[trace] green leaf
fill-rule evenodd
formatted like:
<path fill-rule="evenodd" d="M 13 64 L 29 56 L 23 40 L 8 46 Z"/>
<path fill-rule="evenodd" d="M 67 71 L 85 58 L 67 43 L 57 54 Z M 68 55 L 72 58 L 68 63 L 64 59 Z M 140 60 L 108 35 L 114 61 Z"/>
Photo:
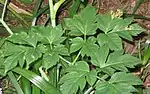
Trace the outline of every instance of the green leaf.
<path fill-rule="evenodd" d="M 92 70 L 88 73 L 87 73 L 86 77 L 87 81 L 89 84 L 90 85 L 92 86 L 92 84 L 93 86 L 97 79 L 97 74 L 96 70 Z"/>
<path fill-rule="evenodd" d="M 107 44 L 111 50 L 122 50 L 123 49 L 122 46 L 122 41 L 120 37 L 115 33 L 104 34 L 102 33 L 98 35 L 97 39 L 100 46 L 104 46 L 102 45 Z"/>
<path fill-rule="evenodd" d="M 48 82 L 43 79 L 43 78 L 32 72 L 28 70 L 19 68 L 18 66 L 17 68 L 13 69 L 13 71 L 25 77 L 25 78 L 29 80 L 35 85 L 43 91 L 46 93 L 44 94 L 61 94 L 61 92 L 56 88 Z"/>
<path fill-rule="evenodd" d="M 93 64 L 100 67 L 105 65 L 105 63 L 109 53 L 109 49 L 107 45 L 105 45 L 101 47 L 92 55 L 91 59 L 92 57 L 91 63 L 92 61 L 92 65 Z"/>
<path fill-rule="evenodd" d="M 21 2 L 25 4 L 31 4 L 33 0 L 18 0 Z"/>
<path fill-rule="evenodd" d="M 116 84 L 112 84 L 108 82 L 101 82 L 103 83 L 98 83 L 98 86 L 97 84 L 95 94 L 133 94 L 130 92 L 137 92 L 137 91 L 133 86 L 123 83 L 119 84 L 121 83 Z"/>
<path fill-rule="evenodd" d="M 123 38 L 127 39 L 128 40 L 132 41 L 132 36 L 138 36 L 136 35 L 140 33 L 145 29 L 142 29 L 139 25 L 135 24 L 131 24 L 133 20 L 133 17 L 125 18 L 126 19 L 118 18 L 113 18 L 111 14 L 105 14 L 103 15 L 98 15 L 97 20 L 98 26 L 100 29 L 101 30 L 106 34 L 111 33 L 115 33 Z"/>
<path fill-rule="evenodd" d="M 145 30 L 137 24 L 133 24 L 129 26 L 128 31 L 132 36 L 136 36 Z"/>
<path fill-rule="evenodd" d="M 70 52 L 72 53 L 79 50 L 80 48 L 81 50 L 81 55 L 84 56 L 84 55 L 91 56 L 92 54 L 92 52 L 93 54 L 96 50 L 97 52 L 98 46 L 96 43 L 95 45 L 96 39 L 93 37 L 88 38 L 85 42 L 82 38 L 78 37 L 76 39 L 75 37 L 72 41 L 72 44 L 70 48 Z"/>
<path fill-rule="evenodd" d="M 134 6 L 133 13 L 131 14 L 135 14 L 135 13 L 140 6 L 145 0 L 137 0 L 136 3 L 135 8 Z"/>
<path fill-rule="evenodd" d="M 7 40 L 12 41 L 10 42 L 21 44 L 29 44 L 24 40 L 27 36 L 27 33 L 26 32 L 22 32 L 20 33 L 16 33 L 7 38 Z"/>
<path fill-rule="evenodd" d="M 142 83 L 142 81 L 137 77 L 133 75 L 128 73 L 129 74 L 122 72 L 117 72 L 119 73 L 115 73 L 114 76 L 113 74 L 110 80 L 106 82 L 103 82 L 97 83 L 96 88 L 96 94 L 130 94 L 134 92 L 138 92 L 137 91 L 133 86 L 134 85 L 141 85 Z"/>
<path fill-rule="evenodd" d="M 148 41 L 150 41 L 149 39 L 148 39 L 145 44 L 144 50 L 144 54 L 143 58 L 142 62 L 143 60 L 143 65 L 146 65 L 150 58 L 150 53 L 149 55 L 150 51 L 150 45 Z"/>
<path fill-rule="evenodd" d="M 118 35 L 123 38 L 130 41 L 133 41 L 132 37 L 129 32 L 117 32 Z"/>
<path fill-rule="evenodd" d="M 24 63 L 25 62 L 21 62 L 24 61 L 24 52 L 22 51 L 17 53 L 16 53 L 6 58 L 4 62 L 5 66 L 5 73 L 10 70 L 17 66 L 18 62 L 19 62 L 22 67 Z"/>
<path fill-rule="evenodd" d="M 5 38 L 0 38 L 0 49 L 2 47 L 5 41 Z"/>
<path fill-rule="evenodd" d="M 60 90 L 61 90 L 63 94 L 75 94 L 79 89 L 80 87 L 80 90 L 83 90 L 86 84 L 86 76 L 89 72 L 89 67 L 87 63 L 83 61 L 78 61 L 80 62 L 74 63 L 77 65 L 73 65 L 66 69 L 66 72 L 70 72 L 68 73 L 61 78 L 60 83 L 61 83 Z"/>
<path fill-rule="evenodd" d="M 27 65 L 29 65 L 33 62 L 40 58 L 42 55 L 42 53 L 38 47 L 34 48 L 29 48 L 25 53 L 25 57 Z"/>
<path fill-rule="evenodd" d="M 94 65 L 99 67 L 102 71 L 110 75 L 111 75 L 117 70 L 124 71 L 128 71 L 127 67 L 128 68 L 134 68 L 134 66 L 142 62 L 139 59 L 128 54 L 122 55 L 123 53 L 119 51 L 112 52 L 109 56 L 109 52 L 107 51 L 109 51 L 107 46 L 103 45 L 105 46 L 103 46 L 94 54 L 93 55 L 91 58 L 92 65 L 93 63 Z"/>
<path fill-rule="evenodd" d="M 28 35 L 26 32 L 22 32 L 20 33 L 16 33 L 6 39 L 14 43 L 26 45 L 29 45 L 33 47 L 36 47 L 38 39 L 37 38 L 36 34 L 34 32 L 30 32 Z"/>
<path fill-rule="evenodd" d="M 42 52 L 40 51 L 39 47 L 34 48 L 32 47 L 28 47 L 19 45 L 15 45 L 10 43 L 6 43 L 5 46 L 5 48 L 3 52 L 4 56 L 6 57 L 4 62 L 5 66 L 5 70 L 6 72 L 12 69 L 17 66 L 18 62 L 21 68 L 22 67 L 24 66 L 24 65 L 26 59 L 27 66 L 28 65 L 35 61 L 42 56 Z"/>
<path fill-rule="evenodd" d="M 125 71 L 126 71 L 128 70 L 124 67 L 134 68 L 134 66 L 141 63 L 140 59 L 139 59 L 128 54 L 120 55 L 119 57 L 119 53 L 117 56 L 117 53 L 111 53 L 108 58 L 107 63 L 106 61 L 105 66 L 102 67 L 110 67 L 110 66 L 118 70 Z"/>
<path fill-rule="evenodd" d="M 82 0 L 73 0 L 73 4 L 71 6 L 69 10 L 69 17 L 73 17 L 76 13 L 80 5 L 81 1 Z"/>
<path fill-rule="evenodd" d="M 65 38 L 63 37 L 61 37 L 63 33 L 61 25 L 56 26 L 55 28 L 51 27 L 35 27 L 31 30 L 34 32 L 41 38 L 44 40 L 45 39 L 46 39 L 45 42 L 51 44 L 55 44 L 55 45 L 59 44 L 65 40 Z"/>
<path fill-rule="evenodd" d="M 66 19 L 65 22 L 68 30 L 71 30 L 71 32 L 69 32 L 69 34 L 74 36 L 87 35 L 92 35 L 96 33 L 97 26 L 96 23 L 96 12 L 95 8 L 94 8 L 91 6 L 87 6 L 87 7 L 83 9 L 83 10 L 80 14 L 73 17 L 73 19 Z"/>
<path fill-rule="evenodd" d="M 56 54 L 57 53 L 61 55 L 69 55 L 68 49 L 63 45 L 60 44 L 60 45 L 55 46 L 53 50 Z"/>
<path fill-rule="evenodd" d="M 117 20 L 112 18 L 113 17 L 109 14 L 105 14 L 103 15 L 98 15 L 97 18 L 98 23 L 97 24 L 100 30 L 101 30 L 106 34 L 110 31 L 115 27 L 116 23 Z"/>
<path fill-rule="evenodd" d="M 3 52 L 4 57 L 7 57 L 4 59 L 5 71 L 6 72 L 12 69 L 17 66 L 18 62 L 20 66 L 23 67 L 25 61 L 24 54 L 27 48 L 26 47 L 14 45 L 10 43 L 6 43 L 5 46 L 5 48 Z"/>
<path fill-rule="evenodd" d="M 128 26 L 120 28 L 121 26 L 118 25 L 119 28 L 116 27 L 112 32 L 115 32 L 120 36 L 128 40 L 132 41 L 132 36 L 136 36 L 145 30 L 137 24 L 132 24 L 130 25 L 127 27 Z"/>
<path fill-rule="evenodd" d="M 1 77 L 5 76 L 5 74 L 6 76 L 5 71 L 4 59 L 0 54 L 0 80 L 1 78 Z"/>
<path fill-rule="evenodd" d="M 73 39 L 72 38 L 72 42 L 71 40 L 72 44 L 70 48 L 70 52 L 72 53 L 77 51 L 82 48 L 82 47 L 84 43 L 83 39 L 81 37 L 77 37 Z"/>
<path fill-rule="evenodd" d="M 15 76 L 11 70 L 9 73 L 8 71 L 8 75 L 11 82 L 15 88 L 18 94 L 24 94 L 24 93 L 21 88 Z"/>
<path fill-rule="evenodd" d="M 29 80 L 23 77 L 19 78 L 22 80 L 20 80 L 21 84 L 21 87 L 24 93 L 25 94 L 31 94 L 31 84 Z"/>
<path fill-rule="evenodd" d="M 59 60 L 59 55 L 56 53 L 50 53 L 48 54 L 43 56 L 43 60 L 42 64 L 43 68 L 49 69 L 50 68 L 55 65 L 56 65 Z"/>
<path fill-rule="evenodd" d="M 115 73 L 114 76 L 113 74 L 110 80 L 108 81 L 111 83 L 115 83 L 113 84 L 120 83 L 125 83 L 131 85 L 141 85 L 142 83 L 142 81 L 137 77 L 132 74 L 123 72 L 117 72 L 119 73 Z M 134 79 L 134 80 L 133 81 L 133 79 Z"/>
<path fill-rule="evenodd" d="M 89 37 L 85 43 L 84 43 L 82 48 L 81 51 L 81 55 L 84 56 L 85 55 L 90 56 L 95 53 L 98 49 L 98 45 L 96 44 L 94 43 L 96 43 L 96 39 L 94 37 L 90 37 L 90 39 Z"/>
<path fill-rule="evenodd" d="M 61 45 L 54 46 L 53 49 L 51 49 L 47 47 L 45 47 L 45 53 L 43 57 L 43 59 L 42 66 L 47 69 L 51 68 L 52 66 L 56 65 L 59 60 L 59 56 L 62 55 L 69 55 L 68 50 L 65 46 L 60 44 Z"/>

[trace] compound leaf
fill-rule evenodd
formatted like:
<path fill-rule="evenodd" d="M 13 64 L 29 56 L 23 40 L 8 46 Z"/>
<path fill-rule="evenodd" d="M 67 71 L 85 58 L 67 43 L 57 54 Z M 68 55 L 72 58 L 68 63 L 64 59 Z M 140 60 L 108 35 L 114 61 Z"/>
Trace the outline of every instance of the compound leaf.
<path fill-rule="evenodd" d="M 131 74 L 123 72 L 118 72 L 114 74 L 113 74 L 109 81 L 105 82 L 101 82 L 97 83 L 96 88 L 96 94 L 111 94 L 109 93 L 114 94 L 132 94 L 133 92 L 137 92 L 137 90 L 132 86 L 135 85 L 141 85 L 142 83 L 142 81 L 137 77 Z"/>
<path fill-rule="evenodd" d="M 100 46 L 104 46 L 102 45 L 107 44 L 111 50 L 122 50 L 122 41 L 120 37 L 115 33 L 104 34 L 102 33 L 98 35 L 97 39 Z"/>
<path fill-rule="evenodd" d="M 79 37 L 75 37 L 77 38 L 72 39 L 72 44 L 70 48 L 70 52 L 72 53 L 77 51 L 82 48 L 82 47 L 84 43 L 83 39 Z"/>
<path fill-rule="evenodd" d="M 55 44 L 56 45 L 64 41 L 65 39 L 65 37 L 61 37 L 63 33 L 61 25 L 59 25 L 53 28 L 54 27 L 35 27 L 31 30 L 34 32 L 43 40 L 40 41 L 50 44 Z"/>
<path fill-rule="evenodd" d="M 25 53 L 25 57 L 27 65 L 29 65 L 33 62 L 40 58 L 42 55 L 42 53 L 38 47 L 34 48 L 29 48 Z"/>
<path fill-rule="evenodd" d="M 73 19 L 66 19 L 65 22 L 68 29 L 72 31 L 69 32 L 69 34 L 74 36 L 75 34 L 75 36 L 86 35 L 92 35 L 96 33 L 97 26 L 96 23 L 96 12 L 95 8 L 94 8 L 91 6 L 87 6 L 87 7 L 83 9 L 83 11 L 79 14 L 74 16 Z"/>
<path fill-rule="evenodd" d="M 134 66 L 142 62 L 139 59 L 128 54 L 121 55 L 123 54 L 123 53 L 119 51 L 112 52 L 109 56 L 108 47 L 106 47 L 105 45 L 103 46 L 96 52 L 95 53 L 91 58 L 92 65 L 93 63 L 94 65 L 99 67 L 102 71 L 110 75 L 111 75 L 116 71 L 114 70 L 127 71 L 129 70 L 126 68 L 134 68 Z M 108 56 L 108 60 L 107 58 Z"/>
<path fill-rule="evenodd" d="M 79 89 L 82 90 L 83 90 L 86 84 L 86 79 L 87 75 L 89 77 L 88 80 L 89 81 L 90 81 L 90 84 L 93 84 L 95 80 L 94 78 L 94 81 L 93 81 L 89 80 L 93 77 L 94 77 L 94 73 L 93 75 L 90 75 L 89 71 L 89 67 L 87 63 L 83 61 L 78 61 L 80 62 L 75 63 L 75 65 L 73 65 L 66 69 L 67 74 L 65 75 L 61 78 L 60 83 L 62 84 L 60 90 L 61 88 L 62 93 L 65 94 L 75 94 Z M 96 72 L 95 75 L 96 77 Z"/>

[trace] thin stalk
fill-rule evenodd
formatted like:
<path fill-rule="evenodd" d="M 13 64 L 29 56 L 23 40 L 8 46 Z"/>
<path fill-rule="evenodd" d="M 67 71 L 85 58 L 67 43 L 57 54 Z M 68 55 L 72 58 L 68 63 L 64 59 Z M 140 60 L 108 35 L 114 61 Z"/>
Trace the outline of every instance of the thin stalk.
<path fill-rule="evenodd" d="M 55 18 L 54 9 L 53 0 L 49 0 L 49 2 L 50 14 L 52 27 L 55 27 L 56 26 L 56 22 Z"/>
<path fill-rule="evenodd" d="M 139 39 L 138 46 L 138 56 L 140 60 L 142 60 L 141 49 L 141 44 L 140 46 L 141 42 Z"/>
<path fill-rule="evenodd" d="M 0 17 L 0 21 L 9 33 L 10 34 L 12 35 L 13 33 L 6 23 L 4 21 L 4 17 L 7 5 L 8 0 L 6 0 L 4 6 L 1 18 Z"/>
<path fill-rule="evenodd" d="M 57 74 L 58 76 L 57 71 L 58 73 L 57 66 L 59 65 L 57 65 L 53 68 L 52 72 L 53 70 L 53 84 L 57 89 L 57 79 L 58 81 L 57 76 L 58 78 Z"/>
<path fill-rule="evenodd" d="M 95 93 L 91 93 L 94 91 L 91 91 L 95 88 L 96 84 L 97 83 L 101 81 L 105 82 L 105 80 L 104 79 L 108 77 L 108 75 L 104 75 L 104 76 L 100 78 L 100 77 L 97 76 L 98 80 L 94 83 L 94 85 L 87 89 L 84 94 L 90 94 L 88 93 L 93 94 Z"/>
<path fill-rule="evenodd" d="M 53 1 L 54 0 L 49 0 L 49 4 L 50 12 L 51 19 L 52 27 L 55 27 L 56 25 L 56 14 L 58 10 L 61 5 L 65 0 L 61 0 L 56 3 L 54 6 Z"/>
<path fill-rule="evenodd" d="M 61 5 L 65 0 L 61 0 L 57 2 L 54 6 L 54 14 L 56 17 L 56 14 L 58 10 Z"/>
<path fill-rule="evenodd" d="M 8 1 L 9 0 L 6 0 L 4 6 L 2 14 L 1 19 L 4 20 L 4 17 L 7 5 Z"/>
<path fill-rule="evenodd" d="M 0 21 L 6 29 L 11 36 L 13 33 L 12 31 L 4 21 L 0 18 Z"/>
<path fill-rule="evenodd" d="M 32 26 L 35 26 L 37 19 L 37 17 L 34 17 L 32 22 Z"/>
<path fill-rule="evenodd" d="M 16 78 L 12 72 L 10 72 L 12 71 L 8 72 L 8 75 L 11 81 L 18 93 L 19 94 L 24 94 L 18 83 Z"/>
<path fill-rule="evenodd" d="M 93 89 L 93 87 L 91 87 L 87 90 L 86 91 L 84 94 L 89 94 Z"/>
<path fill-rule="evenodd" d="M 67 64 L 71 64 L 72 63 L 61 56 L 58 57 L 67 63 Z"/>
<path fill-rule="evenodd" d="M 46 74 L 42 69 L 42 66 L 41 68 L 40 66 L 39 71 L 41 75 L 45 80 L 49 82 L 49 79 Z"/>
<path fill-rule="evenodd" d="M 79 57 L 81 53 L 81 52 L 80 50 L 78 54 L 72 63 L 73 66 Z"/>
<path fill-rule="evenodd" d="M 60 70 L 61 64 L 58 64 L 57 67 L 57 83 L 59 80 L 60 74 Z"/>
<path fill-rule="evenodd" d="M 16 10 L 15 12 L 9 5 L 7 7 L 9 10 L 11 12 L 23 22 L 25 26 L 29 27 L 29 25 L 17 12 L 16 14 Z M 0 3 L 4 5 L 6 4 L 1 0 L 0 1 Z"/>

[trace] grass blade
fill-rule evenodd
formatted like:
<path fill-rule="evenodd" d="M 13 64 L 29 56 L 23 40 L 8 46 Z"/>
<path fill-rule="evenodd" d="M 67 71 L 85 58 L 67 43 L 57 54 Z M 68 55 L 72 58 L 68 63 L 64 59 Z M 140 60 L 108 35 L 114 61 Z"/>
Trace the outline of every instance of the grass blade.
<path fill-rule="evenodd" d="M 9 75 L 10 80 L 14 86 L 18 93 L 19 94 L 24 94 L 21 88 L 20 89 L 20 85 L 18 83 L 16 78 L 12 72 L 10 72 L 12 71 L 8 72 L 8 77 Z"/>
<path fill-rule="evenodd" d="M 74 0 L 72 5 L 70 9 L 69 10 L 69 16 L 72 17 L 74 16 L 72 15 L 75 15 L 80 5 L 81 1 L 82 0 Z"/>
<path fill-rule="evenodd" d="M 31 94 L 31 90 L 30 81 L 25 78 L 26 77 L 21 77 L 21 84 L 22 90 L 23 90 L 25 94 Z"/>
<path fill-rule="evenodd" d="M 56 88 L 52 85 L 46 81 L 41 77 L 34 73 L 26 69 L 23 69 L 19 67 L 15 68 L 14 67 L 13 71 L 23 76 L 29 80 L 35 85 L 47 94 L 61 94 L 61 92 Z"/>
<path fill-rule="evenodd" d="M 137 0 L 136 4 L 133 10 L 133 13 L 131 14 L 135 14 L 135 13 L 140 6 L 143 2 L 145 0 Z"/>
<path fill-rule="evenodd" d="M 32 87 L 32 94 L 41 94 L 41 90 L 33 84 Z"/>

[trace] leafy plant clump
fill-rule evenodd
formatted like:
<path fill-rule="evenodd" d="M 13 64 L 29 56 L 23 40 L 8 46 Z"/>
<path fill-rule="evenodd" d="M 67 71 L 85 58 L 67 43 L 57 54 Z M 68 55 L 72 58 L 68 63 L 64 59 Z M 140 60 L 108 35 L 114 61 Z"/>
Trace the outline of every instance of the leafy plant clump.
<path fill-rule="evenodd" d="M 30 93 L 35 89 L 35 86 L 39 88 L 39 92 L 45 92 L 45 94 L 87 94 L 91 93 L 100 94 L 130 94 L 137 91 L 134 86 L 137 85 L 141 85 L 142 81 L 137 77 L 130 73 L 129 68 L 135 68 L 133 67 L 142 62 L 137 58 L 128 54 L 124 53 L 122 45 L 122 39 L 132 41 L 132 36 L 136 36 L 144 30 L 137 23 L 133 23 L 133 18 L 123 18 L 110 14 L 97 14 L 95 8 L 88 6 L 79 13 L 71 18 L 66 18 L 63 23 L 56 26 L 57 27 L 43 26 L 33 26 L 27 31 L 23 31 L 19 33 L 15 33 L 1 41 L 0 46 L 1 46 L 0 55 L 1 63 L 0 63 L 3 68 L 1 75 L 5 76 L 11 72 L 18 75 L 16 76 L 20 79 L 24 77 L 30 81 L 28 86 L 32 87 Z"/>

